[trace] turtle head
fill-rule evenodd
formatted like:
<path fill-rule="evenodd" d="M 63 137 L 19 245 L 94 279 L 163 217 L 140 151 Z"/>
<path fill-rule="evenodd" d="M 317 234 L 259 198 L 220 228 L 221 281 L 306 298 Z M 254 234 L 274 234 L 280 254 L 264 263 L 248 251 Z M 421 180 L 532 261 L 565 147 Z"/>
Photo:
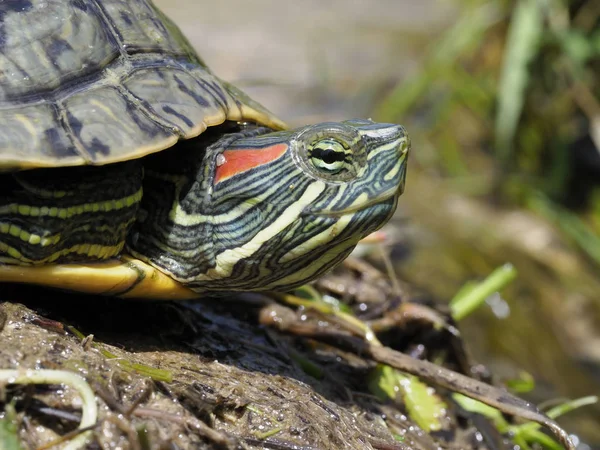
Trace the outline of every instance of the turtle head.
<path fill-rule="evenodd" d="M 145 186 L 144 205 L 149 214 L 131 251 L 195 290 L 247 291 L 288 289 L 310 281 L 342 261 L 362 238 L 384 225 L 394 212 L 398 198 L 404 189 L 409 139 L 403 127 L 364 120 L 351 120 L 346 122 L 317 124 L 290 131 L 273 132 L 256 128 L 226 135 L 207 147 L 201 164 L 197 165 L 188 181 L 180 181 L 186 177 L 160 176 Z M 175 193 L 165 196 L 163 192 L 174 183 L 167 181 L 163 188 L 159 180 L 175 180 Z M 174 203 L 158 208 L 162 198 L 171 198 Z"/>
<path fill-rule="evenodd" d="M 214 170 L 209 187 L 213 221 L 214 267 L 191 283 L 207 289 L 273 290 L 290 288 L 312 280 L 344 259 L 362 238 L 381 227 L 393 214 L 399 197 L 404 188 L 409 139 L 403 127 L 364 120 L 352 120 L 338 123 L 323 123 L 289 131 L 277 132 L 242 138 L 214 150 Z"/>

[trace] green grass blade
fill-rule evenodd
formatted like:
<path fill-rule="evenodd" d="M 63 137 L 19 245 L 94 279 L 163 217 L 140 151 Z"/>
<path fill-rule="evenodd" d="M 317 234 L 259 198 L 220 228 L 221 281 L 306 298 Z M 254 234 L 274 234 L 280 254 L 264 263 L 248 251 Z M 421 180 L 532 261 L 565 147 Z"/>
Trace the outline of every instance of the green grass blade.
<path fill-rule="evenodd" d="M 520 0 L 515 9 L 508 33 L 507 44 L 498 91 L 498 111 L 496 116 L 495 127 L 496 149 L 498 158 L 502 161 L 506 161 L 511 157 L 514 139 L 524 103 L 525 93 L 530 80 L 528 66 L 537 54 L 543 29 L 543 12 L 539 0 Z"/>
<path fill-rule="evenodd" d="M 428 432 L 437 431 L 443 429 L 441 420 L 446 414 L 447 406 L 438 394 L 415 376 L 403 373 L 388 366 L 379 365 L 372 372 L 369 378 L 369 390 L 383 400 L 387 398 L 394 400 L 400 397 L 405 406 L 409 416 L 420 428 Z"/>
<path fill-rule="evenodd" d="M 7 450 L 23 450 L 18 436 L 17 423 L 17 416 L 14 405 L 11 403 L 7 403 L 5 407 L 5 413 L 3 418 L 0 418 L 0 449 Z"/>
<path fill-rule="evenodd" d="M 474 284 L 471 282 L 465 285 L 454 297 L 450 302 L 450 306 L 453 318 L 459 321 L 468 315 L 476 309 L 491 295 L 503 288 L 515 279 L 517 275 L 517 272 L 513 265 L 507 263 L 493 271 L 486 279 L 479 283 Z"/>
<path fill-rule="evenodd" d="M 498 10 L 495 2 L 489 2 L 471 9 L 464 13 L 453 27 L 434 43 L 424 63 L 424 69 L 419 71 L 397 86 L 381 103 L 375 110 L 375 117 L 381 120 L 394 120 L 404 115 L 431 87 L 434 81 L 444 77 L 445 73 L 454 69 L 457 59 L 478 46 L 488 28 L 498 22 L 502 17 Z"/>

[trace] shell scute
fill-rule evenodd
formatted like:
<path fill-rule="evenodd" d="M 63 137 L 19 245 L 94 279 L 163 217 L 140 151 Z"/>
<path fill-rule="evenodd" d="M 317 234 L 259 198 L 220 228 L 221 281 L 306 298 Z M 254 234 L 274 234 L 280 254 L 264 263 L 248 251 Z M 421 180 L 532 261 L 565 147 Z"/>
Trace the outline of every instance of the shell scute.
<path fill-rule="evenodd" d="M 148 0 L 11 0 L 0 4 L 0 172 L 43 167 L 56 167 L 89 164 L 100 165 L 137 158 L 171 147 L 177 140 L 195 137 L 207 128 L 228 120 L 253 121 L 276 129 L 286 126 L 263 107 L 211 73 L 176 26 Z"/>

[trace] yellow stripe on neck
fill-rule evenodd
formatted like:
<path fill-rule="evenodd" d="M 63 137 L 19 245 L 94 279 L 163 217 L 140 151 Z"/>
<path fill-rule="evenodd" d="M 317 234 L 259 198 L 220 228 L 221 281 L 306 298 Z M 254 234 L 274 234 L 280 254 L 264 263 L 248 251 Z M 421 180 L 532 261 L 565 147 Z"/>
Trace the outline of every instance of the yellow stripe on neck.
<path fill-rule="evenodd" d="M 25 257 L 19 250 L 0 241 L 0 252 L 4 253 L 10 256 L 13 260 L 3 258 L 2 262 L 9 262 L 15 264 L 42 264 L 51 263 L 66 255 L 74 253 L 92 257 L 96 259 L 107 259 L 116 256 L 121 253 L 124 246 L 124 241 L 113 246 L 105 246 L 97 244 L 92 244 L 88 243 L 75 245 L 69 248 L 62 249 L 45 258 L 37 260 L 33 260 Z"/>
<path fill-rule="evenodd" d="M 142 187 L 138 191 L 133 194 L 121 198 L 92 203 L 88 203 L 66 207 L 46 206 L 35 206 L 13 203 L 0 207 L 0 215 L 7 215 L 12 214 L 24 216 L 31 216 L 35 217 L 42 216 L 57 217 L 62 219 L 66 219 L 75 215 L 93 212 L 105 212 L 122 209 L 133 205 L 141 200 L 143 193 Z"/>

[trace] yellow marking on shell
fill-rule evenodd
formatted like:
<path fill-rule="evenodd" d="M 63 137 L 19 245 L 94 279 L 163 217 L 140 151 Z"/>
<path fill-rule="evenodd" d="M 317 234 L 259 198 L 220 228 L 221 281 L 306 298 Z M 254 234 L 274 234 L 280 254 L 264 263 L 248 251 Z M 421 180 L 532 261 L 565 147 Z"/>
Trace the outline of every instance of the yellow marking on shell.
<path fill-rule="evenodd" d="M 119 119 L 114 113 L 112 109 L 105 104 L 95 99 L 90 99 L 89 103 L 91 107 L 95 107 L 101 110 L 108 116 L 112 119 L 112 121 L 116 123 L 120 123 L 122 127 L 128 124 Z"/>
<path fill-rule="evenodd" d="M 162 80 L 152 79 L 143 79 L 145 80 L 140 80 L 140 85 L 151 87 L 162 87 L 164 83 Z"/>
<path fill-rule="evenodd" d="M 44 216 L 57 217 L 63 219 L 69 218 L 75 215 L 79 215 L 88 212 L 109 211 L 122 209 L 133 205 L 141 200 L 143 193 L 142 187 L 137 192 L 128 196 L 121 198 L 108 200 L 101 202 L 83 204 L 71 206 L 65 208 L 53 206 L 49 207 L 45 206 L 39 207 L 14 203 L 0 207 L 0 215 L 17 214 L 23 216 Z"/>
<path fill-rule="evenodd" d="M 136 298 L 170 300 L 180 300 L 198 298 L 199 294 L 190 290 L 168 276 L 147 264 L 138 260 L 125 256 L 120 259 L 112 259 L 95 263 L 81 264 L 51 264 L 40 266 L 28 266 L 0 265 L 0 282 L 10 282 L 34 284 L 92 294 L 115 296 L 129 298 Z M 7 258 L 0 258 L 0 262 L 14 262 Z"/>
<path fill-rule="evenodd" d="M 54 70 L 56 70 L 50 58 L 48 53 L 41 43 L 39 39 L 35 39 L 29 43 L 31 45 L 36 54 L 36 64 L 40 64 L 44 66 L 45 70 L 50 73 Z"/>
<path fill-rule="evenodd" d="M 99 109 L 105 113 L 109 118 L 110 116 L 111 121 L 115 123 L 119 123 L 122 128 L 127 131 L 129 135 L 133 135 L 139 130 L 134 130 L 132 126 L 126 121 L 120 120 L 118 116 L 115 115 L 113 110 L 108 106 L 106 104 L 99 101 L 93 98 L 90 102 L 91 106 Z M 121 82 L 120 77 L 117 76 L 116 84 Z"/>
<path fill-rule="evenodd" d="M 295 202 L 288 206 L 274 222 L 260 231 L 248 242 L 237 248 L 226 250 L 216 256 L 216 267 L 212 268 L 206 273 L 195 277 L 193 281 L 199 281 L 219 279 L 224 279 L 230 277 L 234 266 L 239 261 L 250 257 L 267 241 L 279 233 L 295 221 L 300 215 L 306 206 L 312 203 L 324 190 L 326 186 L 324 182 L 320 181 L 315 181 L 309 185 L 301 197 Z"/>
<path fill-rule="evenodd" d="M 35 127 L 32 123 L 30 119 L 26 116 L 22 114 L 15 114 L 14 113 L 13 118 L 20 122 L 33 139 L 38 140 L 37 136 L 39 134 Z M 34 143 L 33 147 L 37 146 Z"/>
<path fill-rule="evenodd" d="M 61 31 L 60 38 L 67 42 L 71 39 L 72 39 L 75 34 L 75 32 L 72 27 L 72 25 L 74 21 L 68 20 L 64 20 L 62 21 L 61 22 Z"/>

